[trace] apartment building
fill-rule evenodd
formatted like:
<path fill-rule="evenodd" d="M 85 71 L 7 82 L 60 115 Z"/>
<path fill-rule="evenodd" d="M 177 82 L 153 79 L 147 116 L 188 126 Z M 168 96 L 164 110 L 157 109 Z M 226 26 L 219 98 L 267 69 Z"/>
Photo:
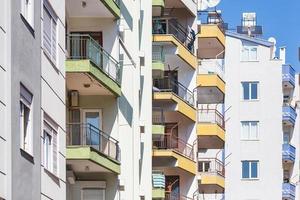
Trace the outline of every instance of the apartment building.
<path fill-rule="evenodd" d="M 76 0 L 66 0 L 66 7 L 66 86 L 67 104 L 66 111 L 67 136 L 66 138 L 67 148 L 66 152 L 67 200 L 86 199 L 107 199 L 111 200 L 144 199 L 151 199 L 151 137 L 152 123 L 151 112 L 152 92 L 151 87 L 152 83 L 151 56 L 151 33 L 148 28 L 151 24 L 151 1 L 138 1 L 92 0 L 88 1 Z"/>
<path fill-rule="evenodd" d="M 295 109 L 296 103 L 299 96 L 299 91 L 294 92 L 295 86 L 299 87 L 299 83 L 295 81 L 295 71 L 292 66 L 285 63 L 285 48 L 280 48 L 279 58 L 276 54 L 276 48 L 274 39 L 265 40 L 261 38 L 261 27 L 257 26 L 255 14 L 249 13 L 243 15 L 242 25 L 238 27 L 237 32 L 226 32 L 226 54 L 225 58 L 226 78 L 226 93 L 225 97 L 226 117 L 226 143 L 225 147 L 226 157 L 225 161 L 226 165 L 225 195 L 227 199 L 296 199 L 300 197 L 295 193 L 299 179 L 299 163 L 295 160 L 299 159 L 299 153 L 296 152 L 299 147 L 299 135 L 297 115 L 298 109 Z"/>
<path fill-rule="evenodd" d="M 225 133 L 224 110 L 225 88 L 225 70 L 224 66 L 225 44 L 225 24 L 221 15 L 221 11 L 213 10 L 207 10 L 199 13 L 198 19 L 200 23 L 199 28 L 197 57 L 198 59 L 197 82 L 197 126 L 198 148 L 197 150 L 198 174 L 199 189 L 195 196 L 197 200 L 209 200 L 216 199 L 220 200 L 224 198 L 225 180 L 224 156 Z"/>
<path fill-rule="evenodd" d="M 64 1 L 55 0 L 47 1 L 34 0 L 9 1 L 5 0 L 1 7 L 1 73 L 1 136 L 1 160 L 0 199 L 64 199 L 65 195 L 65 110 L 64 40 L 65 27 L 63 23 L 64 19 Z"/>
<path fill-rule="evenodd" d="M 152 58 L 153 100 L 152 104 L 153 108 L 152 145 L 153 150 L 152 155 L 153 199 L 191 199 L 198 188 L 196 150 L 197 139 L 196 132 L 196 100 L 194 97 L 194 90 L 196 86 L 197 62 L 196 52 L 197 46 L 197 2 L 193 0 L 154 0 L 152 4 Z"/>

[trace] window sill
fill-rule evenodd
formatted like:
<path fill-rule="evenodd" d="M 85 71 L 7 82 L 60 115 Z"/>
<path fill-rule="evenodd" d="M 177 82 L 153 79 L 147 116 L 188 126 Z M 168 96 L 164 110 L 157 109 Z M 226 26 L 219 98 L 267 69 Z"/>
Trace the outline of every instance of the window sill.
<path fill-rule="evenodd" d="M 261 140 L 257 139 L 242 139 L 239 141 L 252 142 L 257 142 Z"/>
<path fill-rule="evenodd" d="M 241 102 L 259 102 L 260 100 L 259 99 L 247 100 L 241 99 Z"/>
<path fill-rule="evenodd" d="M 35 36 L 35 32 L 33 27 L 32 26 L 23 15 L 24 14 L 20 13 L 21 18 L 23 22 L 29 31 L 32 35 L 34 38 Z"/>
<path fill-rule="evenodd" d="M 33 164 L 34 164 L 34 159 L 33 155 L 28 152 L 25 150 L 21 148 L 20 149 L 21 155 L 27 160 Z"/>
<path fill-rule="evenodd" d="M 259 181 L 259 178 L 241 178 L 241 181 Z"/>
<path fill-rule="evenodd" d="M 239 62 L 244 63 L 256 63 L 260 61 L 258 60 L 252 60 L 244 61 L 242 60 Z"/>

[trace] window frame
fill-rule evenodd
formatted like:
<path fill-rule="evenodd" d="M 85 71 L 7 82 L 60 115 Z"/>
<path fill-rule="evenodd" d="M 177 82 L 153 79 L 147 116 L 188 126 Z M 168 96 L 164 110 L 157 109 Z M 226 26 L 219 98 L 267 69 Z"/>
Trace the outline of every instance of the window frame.
<path fill-rule="evenodd" d="M 59 173 L 59 169 L 58 165 L 59 159 L 59 135 L 58 128 L 53 125 L 53 122 L 52 122 L 46 118 L 49 118 L 44 116 L 43 125 L 43 165 L 46 170 L 57 176 Z M 45 142 L 46 140 L 46 135 L 49 135 L 51 138 L 51 142 L 49 146 L 49 148 L 46 148 L 47 147 Z M 54 171 L 54 152 L 56 155 L 56 171 Z M 54 148 L 54 140 L 56 137 L 56 148 Z M 48 157 L 46 157 L 46 151 L 47 149 L 49 150 L 50 148 L 50 154 L 49 152 L 47 153 Z M 47 160 L 47 166 L 46 163 L 46 158 Z M 50 165 L 49 163 L 50 161 Z"/>
<path fill-rule="evenodd" d="M 32 106 L 33 102 L 33 96 L 31 92 L 22 84 L 20 84 L 20 97 L 19 104 L 20 102 L 19 118 L 20 122 L 19 120 L 20 133 L 19 131 L 20 137 L 20 149 L 24 151 L 33 157 L 33 123 L 32 116 L 33 110 Z M 25 129 L 24 119 L 25 113 L 25 107 L 29 110 L 28 113 L 28 122 L 26 128 L 26 132 Z"/>
<path fill-rule="evenodd" d="M 258 180 L 260 175 L 259 165 L 260 167 L 260 165 L 258 160 L 242 160 L 241 163 L 241 179 L 244 180 Z M 243 163 L 246 163 L 244 162 L 248 162 L 249 167 L 248 171 L 249 169 L 248 174 L 249 172 L 249 177 L 243 177 Z M 256 163 L 256 167 L 257 171 L 256 169 L 257 173 L 256 171 L 257 176 L 256 177 L 252 177 L 252 164 L 253 164 Z"/>
<path fill-rule="evenodd" d="M 241 88 L 242 92 L 241 93 L 241 97 L 242 101 L 259 101 L 260 97 L 260 91 L 259 87 L 260 83 L 259 81 L 242 81 L 241 84 Z M 245 99 L 244 90 L 244 84 L 245 84 L 248 83 L 249 87 L 248 86 L 248 91 L 249 99 Z M 252 98 L 252 88 L 255 83 L 256 85 L 256 89 L 257 87 L 256 94 L 257 98 L 256 99 Z"/>
<path fill-rule="evenodd" d="M 58 17 L 54 11 L 48 0 L 43 0 L 43 8 L 42 12 L 43 16 L 43 21 L 42 25 L 43 29 L 42 34 L 43 32 L 42 43 L 43 51 L 51 63 L 57 68 L 58 52 Z M 50 39 L 50 53 L 49 51 L 45 44 L 45 15 L 44 17 L 45 12 L 48 13 L 50 20 L 50 35 L 48 39 Z M 53 32 L 55 32 L 55 42 L 53 36 L 54 35 Z M 53 51 L 54 48 L 54 53 Z"/>
<path fill-rule="evenodd" d="M 22 17 L 26 20 L 27 24 L 32 28 L 33 31 L 34 29 L 34 16 L 35 18 L 34 11 L 34 7 L 35 5 L 34 0 L 21 0 L 21 9 L 20 13 Z M 31 5 L 28 4 L 33 4 Z"/>
<path fill-rule="evenodd" d="M 258 51 L 259 49 L 257 45 L 252 45 L 242 44 L 240 55 L 240 61 L 243 62 L 257 62 L 259 61 L 258 56 Z M 252 55 L 251 57 L 252 54 L 251 53 L 253 49 L 256 49 L 256 57 L 255 59 L 251 59 Z M 244 58 L 244 51 L 247 50 L 248 52 L 247 58 Z"/>
<path fill-rule="evenodd" d="M 255 120 L 251 121 L 241 121 L 241 134 L 240 136 L 242 141 L 258 141 L 260 137 L 259 136 L 260 130 L 259 125 L 260 127 L 259 123 L 260 124 L 258 120 Z M 251 138 L 251 135 L 253 135 L 251 131 L 252 129 L 250 128 L 254 125 L 251 124 L 256 123 L 257 130 L 256 134 L 256 138 Z M 247 138 L 243 136 L 246 134 L 243 134 L 243 125 L 244 123 L 248 123 L 248 129 Z"/>

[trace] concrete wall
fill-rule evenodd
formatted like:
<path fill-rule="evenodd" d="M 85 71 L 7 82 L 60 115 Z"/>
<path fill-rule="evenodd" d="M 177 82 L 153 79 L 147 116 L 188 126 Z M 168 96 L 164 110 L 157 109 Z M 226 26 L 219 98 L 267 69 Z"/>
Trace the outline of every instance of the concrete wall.
<path fill-rule="evenodd" d="M 226 55 L 225 59 L 226 75 L 226 92 L 225 103 L 227 111 L 226 114 L 226 142 L 225 149 L 227 158 L 225 162 L 226 166 L 225 192 L 226 199 L 281 199 L 282 189 L 282 152 L 281 152 L 283 140 L 282 133 L 282 94 L 281 61 L 270 60 L 270 49 L 263 46 L 258 46 L 258 62 L 240 62 L 240 53 L 242 46 L 241 40 L 230 37 L 226 37 Z M 240 137 L 241 121 L 248 121 L 255 120 L 259 121 L 259 140 L 255 141 L 241 141 Z M 242 101 L 241 81 L 259 81 L 259 101 Z M 241 180 L 242 171 L 241 160 L 259 160 L 259 178 L 256 180 Z"/>

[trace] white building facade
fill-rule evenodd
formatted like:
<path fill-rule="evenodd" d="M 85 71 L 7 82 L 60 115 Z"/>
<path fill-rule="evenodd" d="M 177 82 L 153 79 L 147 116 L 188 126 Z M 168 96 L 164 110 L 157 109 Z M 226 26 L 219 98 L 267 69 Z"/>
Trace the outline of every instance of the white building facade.
<path fill-rule="evenodd" d="M 226 95 L 225 99 L 226 119 L 226 126 L 225 163 L 226 172 L 225 187 L 225 195 L 226 199 L 255 199 L 259 200 L 268 199 L 296 199 L 295 194 L 295 190 L 299 175 L 299 168 L 298 163 L 295 159 L 299 156 L 296 152 L 299 147 L 299 133 L 294 129 L 297 117 L 293 100 L 293 92 L 295 85 L 295 70 L 289 65 L 285 65 L 284 49 L 281 49 L 280 58 L 273 58 L 274 44 L 268 41 L 258 38 L 231 32 L 227 32 L 226 41 L 226 54 L 225 58 L 226 78 Z"/>

